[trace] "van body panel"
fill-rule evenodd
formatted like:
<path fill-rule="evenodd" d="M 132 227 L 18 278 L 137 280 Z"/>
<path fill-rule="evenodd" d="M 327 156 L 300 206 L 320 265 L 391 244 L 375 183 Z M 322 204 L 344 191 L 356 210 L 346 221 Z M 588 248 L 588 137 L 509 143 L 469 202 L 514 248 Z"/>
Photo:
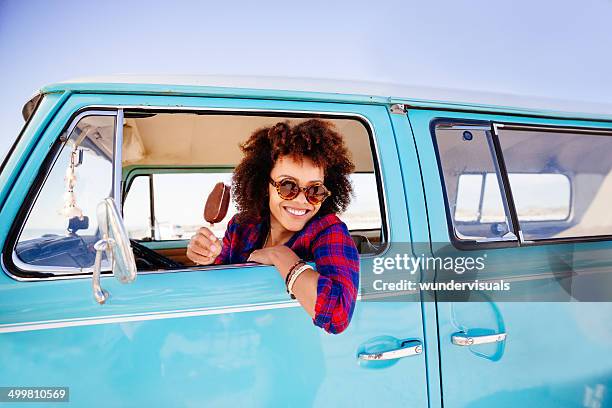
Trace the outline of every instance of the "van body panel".
<path fill-rule="evenodd" d="M 437 302 L 442 386 L 444 405 L 448 407 L 483 406 L 579 406 L 593 402 L 605 406 L 609 401 L 601 393 L 610 388 L 612 375 L 612 360 L 600 357 L 612 354 L 612 332 L 607 318 L 612 310 L 610 302 L 578 302 L 569 296 L 562 263 L 552 261 L 573 255 L 576 260 L 595 253 L 606 265 L 607 273 L 600 274 L 602 282 L 610 288 L 609 272 L 612 268 L 612 243 L 603 237 L 599 242 L 527 244 L 523 246 L 479 250 L 488 256 L 489 261 L 497 258 L 496 269 L 488 271 L 489 276 L 476 276 L 481 279 L 502 278 L 521 288 L 522 293 L 534 295 L 534 301 L 515 299 L 511 301 Z M 549 126 L 612 129 L 612 124 L 587 121 L 567 121 L 537 118 L 440 111 L 415 110 L 408 111 L 421 161 L 432 240 L 436 244 L 452 244 L 449 229 L 442 177 L 432 139 L 431 122 L 440 118 Z M 452 334 L 477 328 L 508 335 L 504 342 L 479 346 L 461 347 L 451 343 Z M 569 265 L 573 265 L 574 279 L 596 270 L 570 260 Z M 567 299 L 567 301 L 537 301 L 542 292 L 547 290 L 553 299 Z"/>

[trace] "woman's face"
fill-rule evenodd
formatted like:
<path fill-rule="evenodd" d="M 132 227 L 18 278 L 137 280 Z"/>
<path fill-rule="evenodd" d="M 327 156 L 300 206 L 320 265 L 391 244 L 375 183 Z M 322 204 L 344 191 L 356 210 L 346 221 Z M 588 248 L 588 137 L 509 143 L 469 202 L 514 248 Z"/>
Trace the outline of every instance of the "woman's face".
<path fill-rule="evenodd" d="M 304 226 L 319 210 L 321 205 L 313 205 L 307 201 L 303 192 L 300 192 L 298 196 L 291 200 L 285 200 L 280 197 L 276 189 L 273 185 L 269 184 L 269 204 L 272 221 L 275 221 L 285 229 L 292 232 L 300 231 Z M 289 156 L 281 156 L 276 162 L 270 174 L 271 178 L 277 182 L 288 177 L 295 179 L 301 188 L 315 182 L 324 182 L 324 169 L 315 165 L 309 158 L 303 158 L 301 162 Z"/>

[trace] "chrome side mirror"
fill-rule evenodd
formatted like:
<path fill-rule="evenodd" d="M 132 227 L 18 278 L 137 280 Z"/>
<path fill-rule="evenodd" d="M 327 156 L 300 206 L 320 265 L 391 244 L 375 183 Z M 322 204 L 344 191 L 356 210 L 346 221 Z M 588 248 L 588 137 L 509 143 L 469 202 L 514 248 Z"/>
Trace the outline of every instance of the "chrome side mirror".
<path fill-rule="evenodd" d="M 134 256 L 130 246 L 129 238 L 115 202 L 112 198 L 107 198 L 98 204 L 97 209 L 97 216 L 99 228 L 102 238 L 94 246 L 96 253 L 93 275 L 93 293 L 95 300 L 102 305 L 110 296 L 108 292 L 101 287 L 100 283 L 100 279 L 102 259 L 102 254 L 106 253 L 114 275 L 119 282 L 124 283 L 129 283 L 135 280 L 137 271 Z"/>

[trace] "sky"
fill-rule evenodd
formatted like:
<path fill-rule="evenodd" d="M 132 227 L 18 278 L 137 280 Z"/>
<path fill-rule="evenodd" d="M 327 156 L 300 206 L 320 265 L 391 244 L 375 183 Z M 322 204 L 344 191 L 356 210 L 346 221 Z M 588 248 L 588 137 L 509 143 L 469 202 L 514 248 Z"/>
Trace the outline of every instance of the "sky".
<path fill-rule="evenodd" d="M 76 77 L 121 73 L 142 74 L 187 74 L 262 75 L 384 81 L 414 85 L 479 90 L 597 102 L 612 103 L 612 25 L 608 23 L 612 10 L 612 0 L 560 1 L 540 1 L 522 0 L 499 2 L 487 0 L 434 2 L 414 1 L 314 1 L 304 2 L 270 1 L 180 1 L 166 2 L 144 1 L 0 0 L 0 85 L 3 97 L 0 101 L 0 158 L 4 156 L 22 126 L 21 109 L 24 102 L 42 85 Z"/>

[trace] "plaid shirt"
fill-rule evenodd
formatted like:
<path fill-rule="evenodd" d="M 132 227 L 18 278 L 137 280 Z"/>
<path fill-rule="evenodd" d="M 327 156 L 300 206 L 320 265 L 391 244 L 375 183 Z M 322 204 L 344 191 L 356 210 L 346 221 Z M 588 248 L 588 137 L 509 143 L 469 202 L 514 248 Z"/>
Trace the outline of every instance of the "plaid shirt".
<path fill-rule="evenodd" d="M 348 327 L 355 306 L 359 277 L 359 258 L 357 250 L 346 225 L 334 214 L 312 218 L 302 230 L 294 234 L 285 245 L 292 249 L 302 260 L 315 263 L 317 272 L 321 275 L 318 280 L 314 324 L 333 334 L 340 333 Z M 251 252 L 262 247 L 269 227 L 269 220 L 264 220 L 257 222 L 237 222 L 235 215 L 229 222 L 223 241 L 222 251 L 215 260 L 215 264 L 224 264 L 245 263 Z"/>

